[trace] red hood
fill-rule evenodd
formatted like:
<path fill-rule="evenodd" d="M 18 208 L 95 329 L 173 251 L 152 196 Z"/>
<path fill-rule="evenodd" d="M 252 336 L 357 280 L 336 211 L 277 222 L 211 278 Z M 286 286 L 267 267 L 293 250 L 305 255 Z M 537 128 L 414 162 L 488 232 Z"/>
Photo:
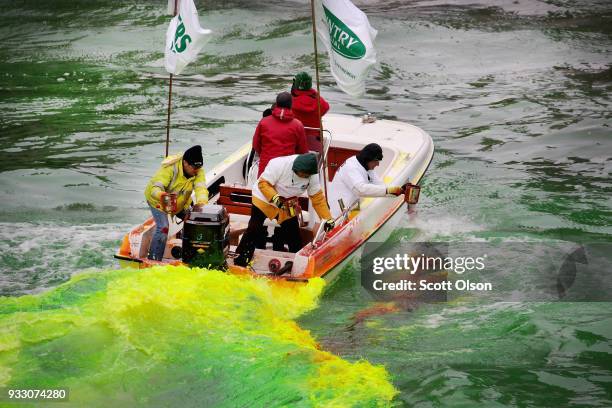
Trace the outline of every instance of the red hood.
<path fill-rule="evenodd" d="M 295 117 L 291 109 L 275 107 L 272 112 L 272 115 L 278 119 L 284 122 L 288 122 L 294 119 Z"/>
<path fill-rule="evenodd" d="M 306 90 L 297 90 L 292 90 L 293 100 L 293 109 L 301 111 L 312 112 L 317 111 L 317 94 L 314 89 Z"/>

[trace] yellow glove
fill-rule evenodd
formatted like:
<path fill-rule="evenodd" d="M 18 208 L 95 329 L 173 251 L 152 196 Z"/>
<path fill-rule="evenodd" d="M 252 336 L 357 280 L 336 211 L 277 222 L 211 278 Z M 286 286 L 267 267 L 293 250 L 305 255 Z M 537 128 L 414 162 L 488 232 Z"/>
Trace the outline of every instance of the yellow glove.
<path fill-rule="evenodd" d="M 402 187 L 398 186 L 388 186 L 386 190 L 387 190 L 387 194 L 398 196 L 404 193 Z"/>
<path fill-rule="evenodd" d="M 284 199 L 277 194 L 272 197 L 271 202 L 279 208 L 282 208 L 284 204 Z"/>

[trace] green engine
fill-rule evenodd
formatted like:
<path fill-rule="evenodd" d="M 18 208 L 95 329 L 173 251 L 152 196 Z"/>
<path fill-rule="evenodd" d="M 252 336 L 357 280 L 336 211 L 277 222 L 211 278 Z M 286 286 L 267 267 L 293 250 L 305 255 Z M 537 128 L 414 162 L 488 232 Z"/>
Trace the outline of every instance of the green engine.
<path fill-rule="evenodd" d="M 227 211 L 223 206 L 217 205 L 204 205 L 206 206 L 196 207 L 189 214 L 187 218 L 183 229 L 182 246 L 182 258 L 183 262 L 193 267 L 203 267 L 215 269 L 227 269 L 226 259 L 229 251 L 229 219 Z"/>

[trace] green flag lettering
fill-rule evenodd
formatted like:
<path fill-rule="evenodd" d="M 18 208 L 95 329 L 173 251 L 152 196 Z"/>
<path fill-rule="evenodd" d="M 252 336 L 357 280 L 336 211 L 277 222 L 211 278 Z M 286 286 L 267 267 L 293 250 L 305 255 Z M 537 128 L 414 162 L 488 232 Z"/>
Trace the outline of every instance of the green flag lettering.
<path fill-rule="evenodd" d="M 366 47 L 356 34 L 331 12 L 330 10 L 323 6 L 329 29 L 330 39 L 331 44 L 334 50 L 345 58 L 352 59 L 359 59 L 363 58 L 366 52 Z"/>

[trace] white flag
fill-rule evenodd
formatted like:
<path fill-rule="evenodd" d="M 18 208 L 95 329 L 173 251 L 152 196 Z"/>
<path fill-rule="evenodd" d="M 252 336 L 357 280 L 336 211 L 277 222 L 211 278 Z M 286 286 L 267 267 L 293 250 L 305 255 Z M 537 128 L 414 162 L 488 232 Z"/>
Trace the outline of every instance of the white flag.
<path fill-rule="evenodd" d="M 331 72 L 341 90 L 352 96 L 361 96 L 365 91 L 365 79 L 370 69 L 376 62 L 376 51 L 373 44 L 378 32 L 370 26 L 366 15 L 348 0 L 317 0 L 316 15 L 317 32 L 325 45 L 329 54 Z"/>
<path fill-rule="evenodd" d="M 178 14 L 171 21 L 166 34 L 165 65 L 167 72 L 177 75 L 180 74 L 187 65 L 196 58 L 203 45 L 208 41 L 211 31 L 200 27 L 197 11 L 192 0 L 179 0 Z"/>

